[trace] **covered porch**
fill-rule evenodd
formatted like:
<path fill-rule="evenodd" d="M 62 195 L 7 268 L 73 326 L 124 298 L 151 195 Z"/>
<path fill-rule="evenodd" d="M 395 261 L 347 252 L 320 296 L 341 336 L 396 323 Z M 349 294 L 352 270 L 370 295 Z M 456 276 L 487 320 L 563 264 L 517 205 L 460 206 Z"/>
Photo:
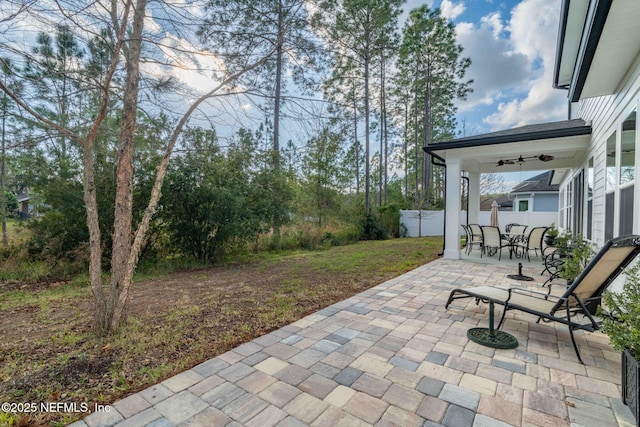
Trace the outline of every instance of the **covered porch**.
<path fill-rule="evenodd" d="M 430 144 L 424 147 L 424 151 L 430 155 L 434 164 L 445 167 L 446 171 L 445 215 L 447 219 L 444 235 L 444 259 L 460 259 L 460 224 L 467 222 L 467 218 L 460 218 L 462 192 L 461 179 L 464 171 L 468 179 L 468 223 L 478 223 L 480 207 L 480 174 L 487 173 L 552 170 L 552 183 L 558 183 L 566 173 L 582 163 L 589 145 L 591 134 L 591 125 L 580 119 L 532 125 L 480 135 Z"/>

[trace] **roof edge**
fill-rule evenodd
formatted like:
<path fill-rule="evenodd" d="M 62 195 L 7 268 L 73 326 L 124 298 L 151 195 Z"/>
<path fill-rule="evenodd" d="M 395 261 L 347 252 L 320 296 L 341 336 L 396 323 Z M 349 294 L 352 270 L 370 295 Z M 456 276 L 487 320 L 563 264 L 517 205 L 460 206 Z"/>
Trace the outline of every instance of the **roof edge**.
<path fill-rule="evenodd" d="M 568 17 L 569 11 L 569 6 L 570 0 L 563 0 L 561 7 L 561 11 L 559 25 L 557 44 L 556 55 L 555 60 L 553 84 L 553 88 L 558 89 L 567 89 L 567 85 L 559 85 L 559 81 L 560 67 L 562 56 L 564 52 L 564 43 Z"/>
<path fill-rule="evenodd" d="M 595 5 L 587 19 L 587 23 L 586 31 L 587 39 L 582 41 L 578 55 L 569 91 L 569 98 L 572 102 L 576 102 L 580 100 L 583 89 L 594 58 L 597 47 L 605 25 L 613 0 L 595 0 Z"/>
<path fill-rule="evenodd" d="M 518 134 L 505 134 L 495 135 L 489 134 L 479 135 L 475 137 L 466 138 L 463 140 L 453 140 L 434 143 L 429 144 L 423 147 L 423 150 L 428 153 L 449 149 L 464 148 L 509 143 L 530 141 L 555 138 L 588 135 L 592 133 L 591 125 L 586 124 L 582 126 L 526 132 Z"/>

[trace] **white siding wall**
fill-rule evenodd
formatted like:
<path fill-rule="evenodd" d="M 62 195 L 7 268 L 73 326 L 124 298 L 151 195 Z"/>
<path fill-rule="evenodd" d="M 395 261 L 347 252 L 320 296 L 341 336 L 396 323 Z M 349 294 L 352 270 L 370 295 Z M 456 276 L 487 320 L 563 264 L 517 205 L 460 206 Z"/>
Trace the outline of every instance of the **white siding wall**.
<path fill-rule="evenodd" d="M 639 107 L 638 115 L 640 113 L 640 58 L 639 56 L 616 94 L 582 100 L 573 109 L 581 119 L 592 122 L 592 137 L 589 150 L 582 162 L 582 166 L 586 171 L 588 158 L 594 156 L 593 230 L 593 242 L 600 247 L 604 242 L 605 210 L 605 181 L 606 159 L 606 139 L 617 130 L 620 123 L 629 114 L 633 107 Z M 635 186 L 637 196 L 640 185 L 640 165 L 636 165 L 637 169 Z M 561 189 L 565 187 L 572 178 L 574 174 L 568 174 L 561 185 Z M 635 197 L 635 212 L 640 212 L 640 197 Z M 640 232 L 637 228 L 634 232 Z M 637 146 L 640 141 L 636 140 Z"/>

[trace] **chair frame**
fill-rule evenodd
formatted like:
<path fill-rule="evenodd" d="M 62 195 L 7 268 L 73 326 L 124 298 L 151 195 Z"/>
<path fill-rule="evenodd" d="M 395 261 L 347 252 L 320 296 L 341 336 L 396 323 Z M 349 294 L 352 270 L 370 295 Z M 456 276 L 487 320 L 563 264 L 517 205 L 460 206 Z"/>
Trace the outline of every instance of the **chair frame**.
<path fill-rule="evenodd" d="M 484 251 L 484 238 L 480 224 L 468 224 L 466 227 L 470 236 L 471 240 L 470 239 L 471 244 L 469 245 L 467 254 L 470 255 L 474 244 L 479 245 L 481 252 L 481 256 Z M 479 233 L 477 233 L 473 230 L 476 226 Z M 476 236 L 478 236 L 480 240 L 476 240 Z"/>
<path fill-rule="evenodd" d="M 573 347 L 580 364 L 584 364 L 574 337 L 574 330 L 581 330 L 593 332 L 600 328 L 601 321 L 594 317 L 598 306 L 600 306 L 602 295 L 607 288 L 619 275 L 623 270 L 640 252 L 640 236 L 632 235 L 609 240 L 596 255 L 574 282 L 566 290 L 562 296 L 556 296 L 541 292 L 519 288 L 512 288 L 506 289 L 488 286 L 465 289 L 456 289 L 452 290 L 445 306 L 446 309 L 454 300 L 464 298 L 475 298 L 477 302 L 491 302 L 505 306 L 498 328 L 499 330 L 504 323 L 507 310 L 517 310 L 538 316 L 538 321 L 562 323 L 568 327 Z M 630 247 L 630 251 L 613 269 L 611 273 L 600 282 L 594 292 L 587 296 L 580 296 L 580 287 L 582 283 L 594 279 L 590 275 L 597 277 L 598 273 L 596 269 L 601 260 L 607 266 L 611 261 L 605 258 L 610 248 Z M 546 305 L 549 309 L 544 311 L 533 308 L 534 303 L 540 306 Z M 580 322 L 578 315 L 582 315 L 586 321 Z M 528 307 L 527 302 L 531 303 Z"/>
<path fill-rule="evenodd" d="M 511 246 L 507 244 L 503 244 L 503 240 L 502 235 L 499 228 L 494 226 L 481 226 L 483 246 L 483 252 L 487 254 L 487 256 L 493 256 L 497 251 L 499 254 L 498 260 L 501 260 L 501 256 L 502 248 Z M 499 246 L 487 245 L 485 234 L 485 230 L 489 229 L 495 229 L 495 233 L 497 234 L 499 242 Z"/>
<path fill-rule="evenodd" d="M 530 261 L 530 253 L 529 255 L 530 250 L 534 250 L 536 257 L 539 249 L 542 257 L 544 236 L 549 227 L 541 227 L 535 227 L 531 228 L 525 242 L 517 246 L 522 249 L 526 255 L 528 261 Z M 531 237 L 534 232 L 540 229 L 544 229 L 538 241 L 534 242 L 534 246 L 531 245 Z"/>

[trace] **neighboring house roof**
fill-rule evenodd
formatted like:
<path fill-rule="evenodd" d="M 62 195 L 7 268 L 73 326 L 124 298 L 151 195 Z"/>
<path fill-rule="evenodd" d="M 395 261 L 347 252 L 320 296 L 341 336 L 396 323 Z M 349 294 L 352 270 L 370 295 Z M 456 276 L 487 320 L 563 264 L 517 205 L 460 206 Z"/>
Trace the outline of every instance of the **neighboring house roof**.
<path fill-rule="evenodd" d="M 545 172 L 530 178 L 513 187 L 511 194 L 521 193 L 544 192 L 555 192 L 559 191 L 559 184 L 551 185 L 550 180 L 552 176 L 552 171 L 547 171 Z"/>
<path fill-rule="evenodd" d="M 30 200 L 30 196 L 26 193 L 16 194 L 16 198 L 18 202 L 24 202 Z"/>
<path fill-rule="evenodd" d="M 490 197 L 480 202 L 480 211 L 490 211 L 493 201 L 497 202 L 500 208 L 509 208 L 513 206 L 513 201 L 506 195 L 500 195 L 496 197 Z"/>

